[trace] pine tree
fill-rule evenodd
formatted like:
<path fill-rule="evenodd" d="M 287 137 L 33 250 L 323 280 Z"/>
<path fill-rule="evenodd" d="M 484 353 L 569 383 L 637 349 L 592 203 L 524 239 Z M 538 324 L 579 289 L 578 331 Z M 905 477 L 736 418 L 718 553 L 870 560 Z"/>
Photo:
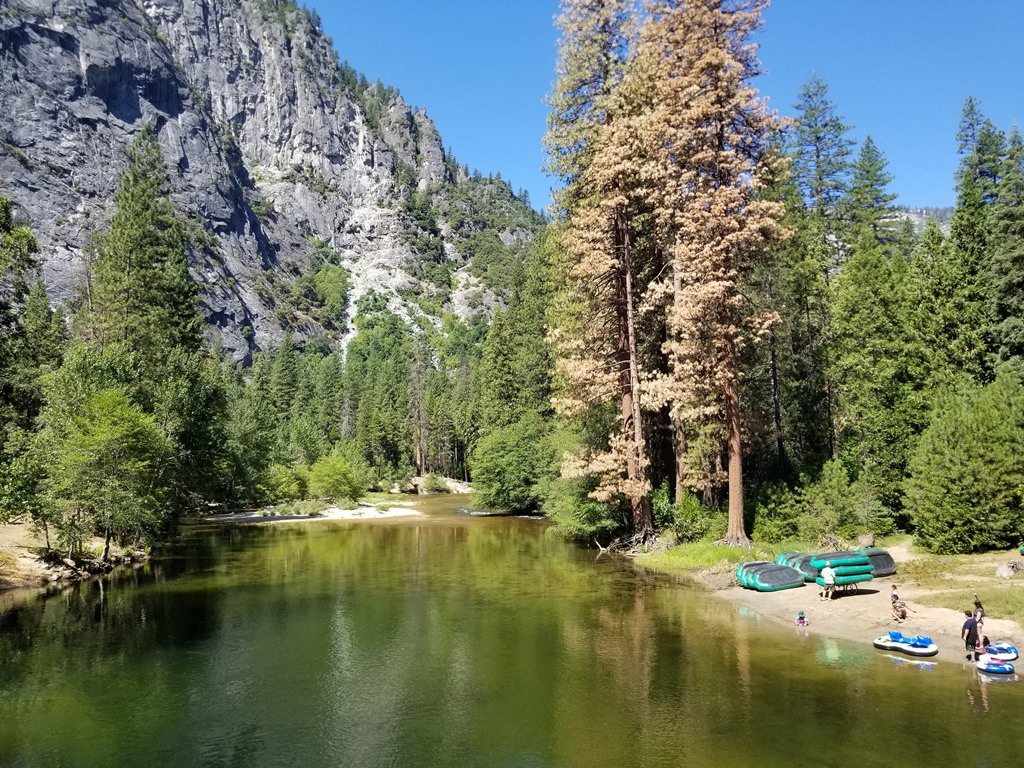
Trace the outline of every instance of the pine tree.
<path fill-rule="evenodd" d="M 868 229 L 864 234 L 833 284 L 835 296 L 832 309 L 835 339 L 832 377 L 837 383 L 836 407 L 840 454 L 849 468 L 864 477 L 874 489 L 877 498 L 889 509 L 899 509 L 902 492 L 901 486 L 913 438 L 923 427 L 919 403 L 915 397 L 907 335 L 909 326 L 906 296 L 907 271 L 902 258 L 888 259 Z"/>
<path fill-rule="evenodd" d="M 25 418 L 24 407 L 17 405 L 19 388 L 17 371 L 20 366 L 19 338 L 18 327 L 29 291 L 29 277 L 37 266 L 35 255 L 38 251 L 38 244 L 28 227 L 15 225 L 9 198 L 0 196 L 0 451 L 6 443 L 9 427 Z"/>
<path fill-rule="evenodd" d="M 1024 139 L 1015 126 L 1007 141 L 1007 150 L 1002 166 L 995 200 L 989 215 L 989 226 L 991 245 L 990 276 L 994 306 L 995 333 L 999 361 L 1009 361 L 1019 367 L 1024 365 Z"/>
<path fill-rule="evenodd" d="M 957 204 L 950 226 L 950 269 L 955 275 L 955 281 L 950 287 L 950 303 L 957 308 L 957 317 L 950 341 L 958 352 L 955 366 L 979 382 L 991 380 L 995 349 L 993 322 L 995 306 L 992 291 L 989 233 L 989 214 L 994 200 L 1002 138 L 989 121 L 980 116 L 973 101 L 969 98 L 958 134 L 961 145 L 961 161 L 957 174 Z"/>
<path fill-rule="evenodd" d="M 760 70 L 750 37 L 760 25 L 760 14 L 767 3 L 700 0 L 691 3 L 656 5 L 641 34 L 637 71 L 653 107 L 641 139 L 650 148 L 650 193 L 657 229 L 671 261 L 673 298 L 668 317 L 668 376 L 659 383 L 660 399 L 670 405 L 673 420 L 686 426 L 688 481 L 697 487 L 719 483 L 723 444 L 728 464 L 729 514 L 728 542 L 738 544 L 749 542 L 743 523 L 743 489 L 739 386 L 739 352 L 768 318 L 749 317 L 736 283 L 769 246 L 786 235 L 778 224 L 783 214 L 782 204 L 757 198 L 753 178 L 776 122 L 748 83 Z"/>
<path fill-rule="evenodd" d="M 610 440 L 610 451 L 593 450 L 578 471 L 597 474 L 601 480 L 592 495 L 602 501 L 629 499 L 633 531 L 642 539 L 652 531 L 647 473 L 648 458 L 643 427 L 635 317 L 636 299 L 633 237 L 628 209 L 638 180 L 635 158 L 622 150 L 630 130 L 615 96 L 626 66 L 633 23 L 633 3 L 620 0 L 565 0 L 559 22 L 562 32 L 558 75 L 547 137 L 550 168 L 566 184 L 556 199 L 556 211 L 565 222 L 559 234 L 565 251 L 562 320 L 555 337 L 561 356 L 557 367 L 564 384 L 558 406 L 564 415 L 581 415 L 599 403 L 617 400 L 620 427 Z"/>
<path fill-rule="evenodd" d="M 482 435 L 515 423 L 523 413 L 524 407 L 520 390 L 520 379 L 516 366 L 517 347 L 524 341 L 513 334 L 507 311 L 495 310 L 486 340 L 483 345 L 483 357 L 479 371 L 478 404 L 476 408 Z"/>
<path fill-rule="evenodd" d="M 1018 545 L 1024 525 L 1024 509 L 1020 490 L 1024 481 L 1024 389 L 1015 372 L 1009 369 L 1001 369 L 993 382 L 986 386 L 970 385 L 941 401 L 934 419 L 922 436 L 912 457 L 907 485 L 907 505 L 915 524 L 915 538 L 926 550 L 946 554 L 968 553 Z"/>
<path fill-rule="evenodd" d="M 294 347 L 290 330 L 286 330 L 279 346 L 273 357 L 273 361 L 270 371 L 270 387 L 269 392 L 278 423 L 287 431 L 289 417 L 295 404 L 299 383 L 300 363 L 298 355 Z"/>
<path fill-rule="evenodd" d="M 824 433 L 828 456 L 834 455 L 836 448 L 833 399 L 835 384 L 826 374 L 830 357 L 831 324 L 828 312 L 828 285 L 845 258 L 842 234 L 844 229 L 842 202 L 848 189 L 854 142 L 847 134 L 850 128 L 838 114 L 835 104 L 828 98 L 828 85 L 815 75 L 802 88 L 796 104 L 796 127 L 789 134 L 794 178 L 803 197 L 805 210 L 799 238 L 805 249 L 807 266 L 815 265 L 817 275 L 806 269 L 793 273 L 802 282 L 794 290 L 803 297 L 804 318 L 796 355 L 803 363 L 807 391 L 802 399 L 806 412 L 809 438 Z"/>
<path fill-rule="evenodd" d="M 893 203 L 898 196 L 885 190 L 893 178 L 886 170 L 887 164 L 883 154 L 869 135 L 861 146 L 859 155 L 853 165 L 848 197 L 848 215 L 855 239 L 861 238 L 867 230 L 879 244 L 888 246 L 896 242 L 899 229 L 899 223 Z"/>
<path fill-rule="evenodd" d="M 831 254 L 830 262 L 822 265 L 826 271 L 841 262 L 841 254 L 835 250 L 835 238 L 840 228 L 839 205 L 847 190 L 854 141 L 846 135 L 850 128 L 837 113 L 835 105 L 828 97 L 828 85 L 815 75 L 801 88 L 796 105 L 796 129 L 791 133 L 794 175 L 810 213 L 820 221 L 823 244 Z"/>
<path fill-rule="evenodd" d="M 187 243 L 179 213 L 169 197 L 169 180 L 155 130 L 148 123 L 127 152 L 128 162 L 115 195 L 116 210 L 107 231 L 95 238 L 95 259 L 92 263 L 84 306 L 75 320 L 83 339 L 100 347 L 117 342 L 126 343 L 130 349 L 153 355 L 168 347 L 178 347 L 196 352 L 201 346 L 201 319 L 197 310 L 198 294 L 189 277 L 185 252 Z"/>

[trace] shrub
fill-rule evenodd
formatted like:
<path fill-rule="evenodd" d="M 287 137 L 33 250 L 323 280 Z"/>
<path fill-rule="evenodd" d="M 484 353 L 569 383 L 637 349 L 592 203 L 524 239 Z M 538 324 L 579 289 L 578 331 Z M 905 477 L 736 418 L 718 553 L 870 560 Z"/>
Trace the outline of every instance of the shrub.
<path fill-rule="evenodd" d="M 651 494 L 652 514 L 656 526 L 662 530 L 671 531 L 679 542 L 690 542 L 699 540 L 709 535 L 712 530 L 715 514 L 705 506 L 697 496 L 688 490 L 676 503 L 671 502 L 667 486 L 663 485 Z"/>
<path fill-rule="evenodd" d="M 265 491 L 265 495 L 268 501 L 276 503 L 293 501 L 302 498 L 300 486 L 295 474 L 289 467 L 279 464 L 274 464 L 268 470 Z"/>
<path fill-rule="evenodd" d="M 556 471 L 557 461 L 553 448 L 545 439 L 546 425 L 536 413 L 527 413 L 519 422 L 496 430 L 480 440 L 473 454 L 474 503 L 487 508 L 515 511 L 525 511 L 537 508 L 541 499 L 538 484 L 540 478 L 551 475 Z"/>
<path fill-rule="evenodd" d="M 352 467 L 344 457 L 338 456 L 328 456 L 319 460 L 311 467 L 309 483 L 312 494 L 319 497 L 337 500 L 342 499 L 355 500 L 364 493 L 365 489 L 358 484 Z"/>
<path fill-rule="evenodd" d="M 541 485 L 542 511 L 553 522 L 558 533 L 570 539 L 590 542 L 599 535 L 612 533 L 626 527 L 628 519 L 627 511 L 621 506 L 597 502 L 588 496 L 595 482 L 580 478 L 554 477 Z"/>
<path fill-rule="evenodd" d="M 438 477 L 435 473 L 430 473 L 424 478 L 423 489 L 428 493 L 450 493 L 451 489 L 443 478 Z"/>
<path fill-rule="evenodd" d="M 851 538 L 862 532 L 870 532 L 884 535 L 893 531 L 892 521 L 886 510 L 875 496 L 871 486 L 862 480 L 851 481 L 844 464 L 837 458 L 825 464 L 817 479 L 812 481 L 805 476 L 800 486 L 792 490 L 782 486 L 775 486 L 767 490 L 755 506 L 754 536 L 757 541 L 775 543 L 796 537 L 809 541 L 819 541 L 827 536 Z"/>

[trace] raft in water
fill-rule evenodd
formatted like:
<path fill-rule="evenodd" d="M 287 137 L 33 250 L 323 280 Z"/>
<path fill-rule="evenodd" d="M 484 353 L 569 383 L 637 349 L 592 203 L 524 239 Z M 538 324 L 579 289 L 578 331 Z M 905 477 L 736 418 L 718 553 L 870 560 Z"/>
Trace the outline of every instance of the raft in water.
<path fill-rule="evenodd" d="M 929 637 L 921 636 L 912 637 L 903 635 L 899 631 L 891 630 L 888 635 L 875 638 L 873 642 L 874 647 L 884 650 L 900 652 L 911 656 L 922 657 L 935 656 L 938 652 L 938 647 Z"/>

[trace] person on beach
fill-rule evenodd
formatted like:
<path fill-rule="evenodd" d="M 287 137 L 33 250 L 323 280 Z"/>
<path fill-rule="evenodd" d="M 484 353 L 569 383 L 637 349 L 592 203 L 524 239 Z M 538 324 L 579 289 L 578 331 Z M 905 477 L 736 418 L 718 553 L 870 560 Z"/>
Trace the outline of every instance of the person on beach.
<path fill-rule="evenodd" d="M 823 582 L 823 589 L 820 596 L 823 599 L 832 601 L 836 585 L 835 582 L 836 575 L 834 570 L 831 565 L 830 561 L 826 561 L 825 566 L 821 571 L 821 575 Z"/>
<path fill-rule="evenodd" d="M 891 597 L 891 608 L 892 614 L 897 623 L 901 623 L 905 621 L 907 617 L 907 611 L 908 609 L 904 601 L 900 600 L 898 594 L 894 592 Z"/>
<path fill-rule="evenodd" d="M 808 623 L 805 615 L 804 611 L 800 610 L 796 619 L 796 624 L 799 626 L 807 626 Z"/>
<path fill-rule="evenodd" d="M 985 611 L 983 606 L 976 593 L 975 595 L 973 617 L 976 621 L 978 626 L 978 634 L 980 638 L 984 627 Z"/>
<path fill-rule="evenodd" d="M 978 657 L 977 648 L 979 636 L 977 622 L 971 610 L 966 610 L 965 613 L 966 620 L 963 625 L 962 630 L 962 638 L 965 643 L 965 648 L 967 652 L 966 659 L 970 661 L 977 661 Z"/>

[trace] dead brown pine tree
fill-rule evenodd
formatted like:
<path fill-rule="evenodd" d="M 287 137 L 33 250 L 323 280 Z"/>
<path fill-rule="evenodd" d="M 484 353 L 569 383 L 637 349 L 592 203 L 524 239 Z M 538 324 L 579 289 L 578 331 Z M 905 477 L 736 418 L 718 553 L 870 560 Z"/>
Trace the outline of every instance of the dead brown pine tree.
<path fill-rule="evenodd" d="M 635 7 L 629 0 L 563 0 L 559 23 L 562 33 L 558 74 L 546 140 L 550 170 L 561 178 L 565 186 L 556 194 L 554 213 L 561 222 L 561 240 L 565 255 L 559 325 L 553 333 L 563 391 L 555 406 L 564 414 L 578 414 L 614 398 L 618 405 L 620 426 L 607 451 L 595 452 L 567 464 L 567 471 L 597 475 L 600 481 L 592 496 L 606 502 L 622 495 L 629 500 L 634 534 L 644 539 L 653 529 L 649 499 L 648 460 L 643 428 L 634 310 L 636 302 L 631 225 L 628 212 L 636 169 L 619 136 L 615 98 L 630 56 Z"/>
<path fill-rule="evenodd" d="M 688 485 L 706 488 L 721 482 L 720 460 L 723 444 L 728 463 L 729 523 L 726 541 L 735 544 L 749 543 L 743 521 L 742 448 L 738 358 L 740 349 L 761 330 L 769 318 L 748 316 L 737 285 L 741 272 L 764 253 L 767 244 L 784 236 L 781 205 L 755 199 L 756 167 L 777 121 L 748 82 L 760 72 L 755 49 L 748 39 L 758 27 L 766 1 L 692 0 L 652 2 L 640 37 L 637 72 L 652 103 L 642 142 L 653 149 L 647 176 L 659 236 L 672 260 L 671 302 L 667 313 L 669 373 L 650 385 L 655 398 L 668 404 L 678 433 L 677 446 L 685 452 L 677 457 Z"/>

